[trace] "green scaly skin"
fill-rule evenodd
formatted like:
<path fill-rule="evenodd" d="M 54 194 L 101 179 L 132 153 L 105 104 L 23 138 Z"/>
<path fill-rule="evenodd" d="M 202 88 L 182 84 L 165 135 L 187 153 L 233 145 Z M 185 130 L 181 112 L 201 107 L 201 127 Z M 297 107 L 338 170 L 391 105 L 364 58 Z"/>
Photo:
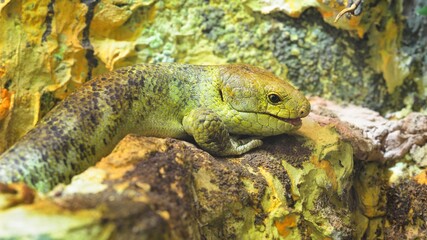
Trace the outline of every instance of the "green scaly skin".
<path fill-rule="evenodd" d="M 199 146 L 210 153 L 219 156 L 240 155 L 263 144 L 259 137 L 276 135 L 294 131 L 301 126 L 301 118 L 309 114 L 310 106 L 306 98 L 289 84 L 266 71 L 249 65 L 236 64 L 232 65 L 204 66 L 173 64 L 165 64 L 157 65 L 143 64 L 124 68 L 99 76 L 85 84 L 54 108 L 40 123 L 0 157 L 0 183 L 24 182 L 45 193 L 60 182 L 69 182 L 72 176 L 81 172 L 112 151 L 113 147 L 127 134 L 132 133 L 148 136 L 167 137 L 186 139 L 193 137 Z M 249 135 L 253 137 L 237 139 L 237 135 Z"/>

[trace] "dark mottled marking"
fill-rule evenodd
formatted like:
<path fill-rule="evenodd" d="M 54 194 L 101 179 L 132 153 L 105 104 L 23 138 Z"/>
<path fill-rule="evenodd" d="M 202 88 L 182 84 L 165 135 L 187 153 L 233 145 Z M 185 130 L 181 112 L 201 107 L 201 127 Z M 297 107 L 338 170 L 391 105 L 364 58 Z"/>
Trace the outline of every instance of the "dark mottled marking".
<path fill-rule="evenodd" d="M 79 144 L 79 149 L 80 153 L 84 153 L 86 150 L 86 148 L 84 144 Z"/>
<path fill-rule="evenodd" d="M 70 169 L 77 169 L 78 167 L 76 162 L 73 162 L 71 161 L 66 164 L 68 165 Z"/>
<path fill-rule="evenodd" d="M 137 84 L 137 83 L 135 79 L 131 78 L 130 80 L 129 78 L 128 84 L 131 86 L 136 86 Z"/>
<path fill-rule="evenodd" d="M 91 88 L 92 86 L 92 91 L 96 91 L 99 90 L 100 87 L 96 81 L 94 81 L 93 83 L 92 81 Z"/>
<path fill-rule="evenodd" d="M 35 185 L 37 182 L 37 178 L 35 176 L 31 176 L 30 179 L 31 184 Z"/>
<path fill-rule="evenodd" d="M 48 156 L 44 153 L 41 154 L 41 160 L 42 158 L 43 162 L 46 162 L 48 158 Z"/>
<path fill-rule="evenodd" d="M 92 156 L 93 155 L 97 154 L 96 153 L 96 148 L 93 144 L 90 148 Z"/>
<path fill-rule="evenodd" d="M 146 100 L 146 105 L 148 106 L 152 106 L 151 100 Z"/>
<path fill-rule="evenodd" d="M 20 167 L 17 168 L 18 173 L 22 176 L 24 173 L 23 169 Z"/>
<path fill-rule="evenodd" d="M 54 159 L 57 164 L 61 164 L 62 163 L 58 157 L 54 157 Z"/>
<path fill-rule="evenodd" d="M 90 115 L 90 119 L 91 123 L 95 125 L 99 124 L 99 120 L 95 114 L 96 113 L 91 113 Z"/>

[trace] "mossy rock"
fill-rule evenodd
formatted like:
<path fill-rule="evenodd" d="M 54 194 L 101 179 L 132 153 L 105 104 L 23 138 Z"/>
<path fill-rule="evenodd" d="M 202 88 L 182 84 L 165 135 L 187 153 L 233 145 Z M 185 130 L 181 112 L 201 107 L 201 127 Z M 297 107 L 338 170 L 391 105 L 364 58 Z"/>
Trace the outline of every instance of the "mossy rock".
<path fill-rule="evenodd" d="M 71 184 L 57 187 L 46 197 L 39 196 L 32 204 L 24 204 L 6 208 L 0 212 L 0 238 L 111 239 L 268 239 L 287 238 L 291 239 L 350 238 L 355 234 L 351 220 L 351 175 L 353 168 L 353 155 L 351 145 L 340 141 L 337 133 L 329 127 L 321 127 L 311 119 L 305 119 L 302 129 L 294 134 L 267 138 L 263 146 L 240 157 L 230 158 L 215 158 L 191 144 L 183 141 L 130 135 L 123 139 L 111 154 L 92 167 L 74 178 Z"/>

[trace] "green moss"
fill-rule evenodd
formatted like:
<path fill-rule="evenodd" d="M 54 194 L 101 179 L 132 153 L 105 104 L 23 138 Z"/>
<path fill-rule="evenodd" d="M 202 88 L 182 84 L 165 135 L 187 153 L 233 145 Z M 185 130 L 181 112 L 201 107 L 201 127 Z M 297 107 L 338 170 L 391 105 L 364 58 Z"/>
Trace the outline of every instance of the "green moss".
<path fill-rule="evenodd" d="M 409 106 L 403 103 L 402 99 L 412 92 L 413 103 L 412 110 L 422 110 L 425 105 L 423 73 L 423 63 L 427 57 L 421 58 L 424 45 L 413 37 L 403 37 L 403 49 L 418 59 L 411 68 L 411 75 L 392 93 L 387 92 L 387 85 L 381 73 L 377 73 L 367 60 L 371 58 L 371 49 L 376 47 L 368 45 L 369 37 L 361 39 L 333 27 L 322 21 L 319 13 L 314 9 L 307 10 L 297 19 L 289 17 L 282 13 L 273 13 L 266 15 L 252 11 L 241 4 L 229 3 L 210 3 L 200 0 L 186 1 L 178 8 L 159 8 L 153 21 L 143 23 L 147 26 L 140 36 L 138 58 L 145 62 L 195 61 L 193 55 L 200 59 L 209 59 L 230 62 L 243 62 L 267 68 L 282 77 L 290 79 L 295 85 L 308 94 L 321 96 L 331 99 L 349 101 L 383 112 L 396 111 Z M 410 48 L 415 40 L 417 48 Z M 378 28 L 381 32 L 382 21 Z M 415 24 L 408 20 L 408 23 Z M 205 50 L 201 50 L 202 45 Z"/>
<path fill-rule="evenodd" d="M 278 20 L 281 24 L 274 32 L 271 37 L 271 41 L 274 47 L 273 51 L 275 56 L 280 62 L 288 67 L 288 77 L 293 82 L 301 89 L 314 95 L 318 95 L 333 99 L 338 99 L 350 101 L 361 104 L 370 104 L 364 101 L 369 94 L 369 87 L 366 87 L 373 82 L 365 81 L 374 75 L 373 70 L 368 67 L 364 60 L 369 49 L 366 43 L 362 40 L 355 39 L 350 35 L 332 27 L 318 20 L 322 17 L 313 10 L 305 12 L 298 21 L 282 14 L 275 14 L 274 18 Z M 299 49 L 298 54 L 294 54 L 294 49 Z"/>
<path fill-rule="evenodd" d="M 202 60 L 198 43 L 205 41 L 203 46 L 214 51 L 201 54 L 212 54 L 228 62 L 243 62 L 260 66 L 271 70 L 280 76 L 289 78 L 294 84 L 307 93 L 321 96 L 331 99 L 350 101 L 383 112 L 399 110 L 406 107 L 401 100 L 412 91 L 414 105 L 411 110 L 422 110 L 425 105 L 423 73 L 423 62 L 427 61 L 427 57 L 421 58 L 425 48 L 421 41 L 409 35 L 403 38 L 403 48 L 408 54 L 413 56 L 416 60 L 411 68 L 411 73 L 402 86 L 398 86 L 393 93 L 389 93 L 382 74 L 375 71 L 367 60 L 371 57 L 370 49 L 376 46 L 368 46 L 368 38 L 360 39 L 348 33 L 337 29 L 322 21 L 319 13 L 313 9 L 306 10 L 299 19 L 289 17 L 281 13 L 277 13 L 266 15 L 252 11 L 243 5 L 232 3 L 209 3 L 199 0 L 186 2 L 178 8 L 167 8 L 157 12 L 155 20 L 151 23 L 145 23 L 147 28 L 139 38 L 145 41 L 154 40 L 149 44 L 144 44 L 144 50 L 137 55 L 144 61 L 158 62 L 163 61 L 186 61 L 184 56 L 198 55 Z M 179 32 L 171 35 L 171 29 Z M 384 20 L 378 27 L 380 32 Z M 411 48 L 415 40 L 417 47 Z M 165 45 L 169 45 L 168 50 L 163 49 Z M 414 29 L 414 23 L 408 21 Z M 181 32 L 185 24 L 185 33 Z"/>
<path fill-rule="evenodd" d="M 218 39 L 218 37 L 224 35 L 226 32 L 225 24 L 223 20 L 225 13 L 223 9 L 215 7 L 208 6 L 205 10 L 201 12 L 203 20 L 202 27 L 201 26 L 202 31 L 206 37 L 210 40 L 214 41 Z"/>

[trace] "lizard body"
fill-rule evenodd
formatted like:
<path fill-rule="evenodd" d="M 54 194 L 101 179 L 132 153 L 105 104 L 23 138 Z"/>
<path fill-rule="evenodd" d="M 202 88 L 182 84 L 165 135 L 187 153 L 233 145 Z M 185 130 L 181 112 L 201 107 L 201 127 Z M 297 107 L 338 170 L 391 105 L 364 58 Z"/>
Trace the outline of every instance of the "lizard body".
<path fill-rule="evenodd" d="M 58 183 L 70 181 L 71 177 L 87 168 L 112 151 L 113 147 L 127 134 L 134 133 L 148 136 L 167 137 L 186 139 L 192 136 L 199 146 L 214 155 L 223 156 L 242 154 L 263 144 L 259 137 L 282 134 L 296 130 L 301 126 L 301 117 L 305 117 L 310 111 L 310 106 L 306 98 L 289 84 L 266 71 L 249 65 L 239 64 L 211 66 L 203 66 L 172 64 L 142 64 L 124 68 L 101 75 L 86 83 L 59 104 L 41 120 L 35 128 L 30 131 L 0 157 L 0 182 L 5 183 L 22 181 L 42 191 L 48 191 Z M 243 139 L 236 139 L 237 135 L 247 135 L 254 136 Z"/>

